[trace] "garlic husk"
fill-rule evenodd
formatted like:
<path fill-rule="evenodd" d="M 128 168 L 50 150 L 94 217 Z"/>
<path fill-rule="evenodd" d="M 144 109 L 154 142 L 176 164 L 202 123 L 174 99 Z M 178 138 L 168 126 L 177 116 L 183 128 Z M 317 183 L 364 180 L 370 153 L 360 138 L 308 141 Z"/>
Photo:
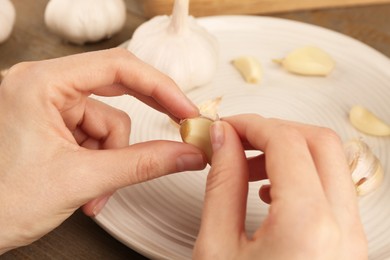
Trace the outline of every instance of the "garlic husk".
<path fill-rule="evenodd" d="M 349 119 L 351 123 L 355 128 L 364 133 L 375 136 L 390 136 L 390 125 L 387 124 L 366 108 L 360 105 L 352 106 L 349 112 Z"/>
<path fill-rule="evenodd" d="M 188 15 L 189 9 L 189 0 L 175 0 L 172 16 L 157 16 L 139 26 L 134 33 L 128 45 L 128 50 L 145 62 L 148 63 L 169 76 L 175 81 L 182 90 L 186 92 L 195 87 L 201 86 L 211 82 L 217 70 L 219 47 L 216 38 L 199 25 L 194 17 Z"/>
<path fill-rule="evenodd" d="M 219 120 L 218 109 L 220 104 L 222 100 L 222 98 L 221 96 L 213 99 L 207 100 L 203 102 L 198 105 L 197 106 L 199 110 L 201 117 L 208 118 L 214 121 L 217 120 Z M 176 127 L 180 127 L 174 120 L 170 119 L 170 122 Z"/>
<path fill-rule="evenodd" d="M 0 0 L 0 43 L 4 42 L 8 39 L 12 32 L 15 22 L 16 13 L 15 10 L 14 6 L 10 0 Z"/>
<path fill-rule="evenodd" d="M 182 140 L 186 143 L 191 144 L 202 150 L 205 154 L 209 163 L 211 163 L 212 155 L 213 154 L 212 150 L 212 146 L 210 136 L 210 127 L 214 121 L 212 119 L 200 116 L 195 118 L 190 118 L 183 120 L 180 124 L 180 133 Z"/>
<path fill-rule="evenodd" d="M 301 75 L 306 76 L 328 76 L 335 67 L 335 63 L 331 56 L 323 50 L 317 47 L 313 46 L 307 46 L 305 47 L 297 48 L 288 54 L 285 58 L 281 59 L 276 59 L 273 61 L 279 64 L 288 71 L 292 73 Z"/>
<path fill-rule="evenodd" d="M 222 100 L 222 98 L 221 96 L 213 99 L 207 100 L 199 104 L 198 106 L 200 114 L 204 117 L 209 118 L 215 121 L 219 119 L 218 110 L 220 104 Z"/>
<path fill-rule="evenodd" d="M 122 29 L 126 20 L 126 6 L 123 0 L 50 0 L 47 5 L 45 11 L 45 24 L 51 31 L 68 41 L 77 44 L 83 44 L 87 42 L 96 42 L 110 37 Z"/>
<path fill-rule="evenodd" d="M 383 169 L 379 160 L 374 154 L 367 144 L 361 140 L 352 140 L 344 143 L 344 149 L 351 173 L 353 182 L 354 182 L 358 196 L 362 196 L 368 194 L 372 192 L 378 188 L 382 182 L 384 174 Z"/>

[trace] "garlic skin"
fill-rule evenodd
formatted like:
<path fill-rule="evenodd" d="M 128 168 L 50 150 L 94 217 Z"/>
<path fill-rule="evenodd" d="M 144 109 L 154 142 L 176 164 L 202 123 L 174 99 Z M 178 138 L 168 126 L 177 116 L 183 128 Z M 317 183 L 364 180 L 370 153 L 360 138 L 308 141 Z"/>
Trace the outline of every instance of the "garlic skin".
<path fill-rule="evenodd" d="M 183 120 L 180 124 L 180 133 L 182 140 L 186 143 L 191 144 L 202 150 L 205 154 L 209 163 L 211 163 L 212 155 L 213 154 L 211 141 L 210 134 L 210 127 L 214 121 L 209 118 L 204 117 L 200 116 L 195 118 L 190 118 Z"/>
<path fill-rule="evenodd" d="M 0 0 L 0 43 L 2 43 L 6 41 L 9 37 L 10 36 L 14 26 L 16 14 L 14 6 L 10 0 Z"/>
<path fill-rule="evenodd" d="M 387 124 L 380 119 L 374 114 L 370 111 L 364 107 L 359 105 L 354 105 L 350 110 L 349 115 L 349 119 L 351 123 L 355 128 L 364 133 L 375 136 L 390 136 L 390 125 Z"/>
<path fill-rule="evenodd" d="M 199 25 L 194 17 L 189 16 L 189 0 L 175 0 L 172 16 L 157 16 L 139 26 L 134 33 L 127 48 L 139 58 L 172 78 L 181 89 L 185 92 L 193 88 L 207 84 L 212 80 L 217 70 L 219 53 L 219 47 L 216 38 Z"/>
<path fill-rule="evenodd" d="M 47 27 L 54 33 L 66 40 L 73 43 L 81 45 L 87 42 L 94 42 L 108 38 L 122 29 L 126 20 L 126 6 L 123 0 L 50 0 L 46 6 L 44 19 Z"/>
<path fill-rule="evenodd" d="M 360 140 L 352 140 L 344 143 L 344 149 L 351 173 L 353 182 L 354 182 L 358 196 L 362 196 L 370 193 L 377 189 L 380 185 L 382 183 L 384 174 L 383 169 L 379 160 L 373 153 L 369 147 L 366 143 Z"/>
<path fill-rule="evenodd" d="M 311 46 L 306 47 L 298 48 L 289 53 L 285 58 L 278 60 L 276 59 L 273 61 L 279 64 L 288 71 L 295 74 L 306 76 L 328 76 L 335 67 L 335 63 L 331 56 L 323 50 L 317 47 Z"/>
<path fill-rule="evenodd" d="M 222 100 L 222 98 L 221 96 L 210 100 L 208 100 L 203 102 L 198 105 L 199 110 L 200 114 L 204 117 L 209 118 L 215 121 L 215 120 L 219 120 L 218 109 L 220 104 Z"/>

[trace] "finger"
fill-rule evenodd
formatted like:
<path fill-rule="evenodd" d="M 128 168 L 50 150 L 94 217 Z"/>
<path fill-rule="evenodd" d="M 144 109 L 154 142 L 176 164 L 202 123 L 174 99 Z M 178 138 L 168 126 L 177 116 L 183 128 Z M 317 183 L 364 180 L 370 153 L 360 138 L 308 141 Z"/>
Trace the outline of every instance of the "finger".
<path fill-rule="evenodd" d="M 137 96 L 150 97 L 148 105 L 156 107 L 163 107 L 167 112 L 175 117 L 180 119 L 197 116 L 199 112 L 195 105 L 185 96 L 171 79 L 152 67 L 143 62 L 138 59 L 128 51 L 120 48 L 80 54 L 46 61 L 40 63 L 36 63 L 30 69 L 36 81 L 41 80 L 43 91 L 47 90 L 47 84 L 51 85 L 49 97 L 58 110 L 63 111 L 71 106 L 72 96 L 77 103 L 77 97 L 78 93 L 99 93 L 104 93 L 107 95 L 117 95 L 122 93 L 133 94 L 137 93 Z M 56 94 L 52 95 L 54 91 Z"/>
<path fill-rule="evenodd" d="M 271 131 L 272 127 L 277 127 L 281 125 L 286 125 L 296 129 L 304 136 L 307 141 L 309 149 L 316 167 L 324 192 L 332 207 L 337 210 L 338 215 L 345 215 L 346 211 L 356 213 L 357 210 L 356 195 L 346 160 L 344 152 L 342 148 L 340 138 L 333 131 L 326 128 L 275 119 L 266 119 L 256 115 L 245 115 L 241 116 L 237 116 L 224 119 L 233 125 L 243 141 L 245 140 L 255 146 L 260 147 L 266 144 L 260 140 L 266 140 L 263 135 Z"/>
<path fill-rule="evenodd" d="M 262 186 L 261 187 L 259 191 L 259 196 L 262 201 L 268 204 L 271 204 L 272 200 L 270 193 L 271 187 L 270 185 L 266 184 Z"/>
<path fill-rule="evenodd" d="M 130 117 L 124 112 L 107 105 L 99 101 L 89 98 L 86 101 L 85 107 L 80 109 L 84 110 L 82 118 L 77 122 L 72 119 L 76 118 L 73 113 L 79 113 L 75 109 L 66 111 L 62 115 L 68 127 L 73 134 L 78 144 L 89 149 L 100 149 L 121 148 L 129 145 L 130 129 Z"/>
<path fill-rule="evenodd" d="M 98 215 L 108 201 L 112 194 L 110 193 L 111 194 L 103 195 L 90 201 L 81 207 L 82 211 L 88 216 L 94 216 Z"/>
<path fill-rule="evenodd" d="M 201 231 L 201 235 L 212 241 L 231 241 L 236 242 L 242 235 L 245 229 L 244 225 L 246 212 L 246 202 L 248 190 L 248 170 L 247 163 L 242 145 L 238 137 L 232 128 L 226 122 L 216 121 L 211 128 L 211 138 L 213 146 L 213 150 L 212 167 L 207 179 L 206 192 L 202 218 Z"/>
<path fill-rule="evenodd" d="M 94 198 L 113 192 L 118 189 L 130 185 L 146 181 L 172 173 L 191 170 L 198 170 L 203 169 L 206 165 L 206 160 L 202 152 L 191 145 L 169 141 L 152 141 L 148 142 L 140 143 L 122 149 L 102 150 L 82 150 L 75 154 L 70 154 L 71 158 L 65 158 L 72 161 L 78 166 L 68 172 L 63 182 L 74 186 L 69 188 L 75 191 L 71 194 L 76 194 L 83 200 L 79 203 L 85 203 Z"/>
<path fill-rule="evenodd" d="M 338 220 L 341 224 L 342 228 L 351 227 L 351 224 L 357 230 L 359 227 L 358 223 L 359 210 L 357 200 L 356 190 L 352 180 L 350 171 L 340 139 L 333 131 L 325 129 L 319 129 L 315 134 L 308 137 L 310 149 L 318 171 L 321 182 L 327 198 Z"/>
<path fill-rule="evenodd" d="M 316 173 L 316 167 L 313 160 L 305 137 L 299 130 L 285 122 L 276 120 L 268 120 L 262 117 L 255 115 L 246 115 L 227 118 L 223 119 L 232 124 L 241 138 L 246 140 L 256 148 L 265 153 L 267 158 L 266 167 L 267 173 L 273 188 L 271 194 L 273 201 L 276 197 L 287 198 L 294 200 L 298 198 L 322 198 L 324 195 L 319 177 Z M 288 173 L 285 169 L 289 169 Z"/>
<path fill-rule="evenodd" d="M 264 180 L 268 178 L 266 171 L 265 160 L 265 158 L 264 154 L 261 154 L 261 155 L 250 158 L 246 161 L 248 161 L 249 175 L 249 181 L 253 182 L 255 181 Z"/>

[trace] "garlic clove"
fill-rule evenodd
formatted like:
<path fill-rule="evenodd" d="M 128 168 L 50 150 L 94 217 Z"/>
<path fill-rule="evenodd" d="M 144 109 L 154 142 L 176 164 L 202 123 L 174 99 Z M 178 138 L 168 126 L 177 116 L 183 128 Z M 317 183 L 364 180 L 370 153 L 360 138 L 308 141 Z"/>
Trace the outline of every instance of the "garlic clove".
<path fill-rule="evenodd" d="M 8 39 L 12 32 L 15 22 L 16 12 L 14 6 L 10 0 L 0 0 L 0 43 L 4 42 Z"/>
<path fill-rule="evenodd" d="M 352 179 L 355 185 L 358 195 L 361 196 L 368 194 L 377 189 L 380 185 L 382 183 L 384 174 L 383 169 L 379 160 L 373 153 L 369 147 L 366 143 L 360 140 L 352 140 L 344 143 L 344 149 L 351 173 Z"/>
<path fill-rule="evenodd" d="M 232 62 L 232 63 L 237 70 L 241 73 L 246 82 L 254 84 L 258 83 L 261 81 L 263 74 L 262 68 L 260 63 L 256 58 L 249 56 L 244 56 L 236 58 Z"/>
<path fill-rule="evenodd" d="M 350 110 L 349 115 L 349 119 L 351 123 L 355 128 L 364 133 L 375 136 L 390 136 L 390 125 L 387 124 L 380 119 L 374 114 L 370 111 L 364 107 L 359 105 L 354 105 Z"/>
<path fill-rule="evenodd" d="M 289 72 L 301 75 L 308 76 L 326 76 L 331 73 L 335 66 L 335 63 L 331 56 L 323 50 L 317 47 L 310 46 L 299 48 L 294 50 L 290 53 L 284 58 L 280 60 L 276 59 L 273 61 L 279 64 Z"/>
<path fill-rule="evenodd" d="M 219 61 L 219 46 L 216 38 L 199 25 L 194 17 L 188 15 L 189 11 L 189 0 L 175 0 L 172 16 L 157 16 L 139 26 L 134 33 L 127 48 L 139 58 L 172 78 L 181 89 L 186 92 L 196 87 L 202 86 L 211 82 L 216 73 Z"/>
<path fill-rule="evenodd" d="M 183 120 L 180 125 L 180 133 L 182 140 L 186 143 L 191 144 L 202 150 L 205 154 L 209 163 L 211 163 L 212 155 L 212 148 L 210 136 L 210 127 L 214 121 L 209 118 L 204 117 L 200 116 L 202 117 L 192 118 Z"/>
<path fill-rule="evenodd" d="M 44 17 L 46 26 L 54 33 L 68 41 L 77 44 L 83 44 L 87 42 L 96 42 L 110 37 L 120 31 L 124 26 L 126 19 L 126 6 L 124 0 L 80 0 L 76 1 L 60 0 L 50 0 L 46 7 Z"/>

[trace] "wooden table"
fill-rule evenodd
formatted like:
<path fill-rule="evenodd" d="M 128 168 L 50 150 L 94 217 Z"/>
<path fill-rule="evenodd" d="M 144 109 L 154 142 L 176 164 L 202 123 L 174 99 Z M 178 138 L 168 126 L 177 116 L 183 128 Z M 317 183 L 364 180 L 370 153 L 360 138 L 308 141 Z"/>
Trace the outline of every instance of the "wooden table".
<path fill-rule="evenodd" d="M 46 0 L 37 0 L 31 1 L 13 0 L 17 11 L 17 21 L 11 38 L 6 42 L 0 45 L 0 70 L 22 61 L 47 59 L 77 53 L 114 47 L 130 38 L 134 30 L 145 19 L 129 14 L 126 24 L 122 32 L 110 39 L 99 43 L 82 46 L 67 44 L 48 31 L 44 25 L 43 16 Z M 80 212 L 76 213 L 55 230 L 40 240 L 29 246 L 17 249 L 9 252 L 0 257 L 2 259 L 130 259 L 147 259 L 123 245 L 108 234 L 93 221 Z M 314 24 L 335 30 L 355 38 L 371 46 L 386 55 L 390 58 L 390 4 L 379 5 L 320 10 L 273 14 L 272 16 L 296 20 Z"/>

